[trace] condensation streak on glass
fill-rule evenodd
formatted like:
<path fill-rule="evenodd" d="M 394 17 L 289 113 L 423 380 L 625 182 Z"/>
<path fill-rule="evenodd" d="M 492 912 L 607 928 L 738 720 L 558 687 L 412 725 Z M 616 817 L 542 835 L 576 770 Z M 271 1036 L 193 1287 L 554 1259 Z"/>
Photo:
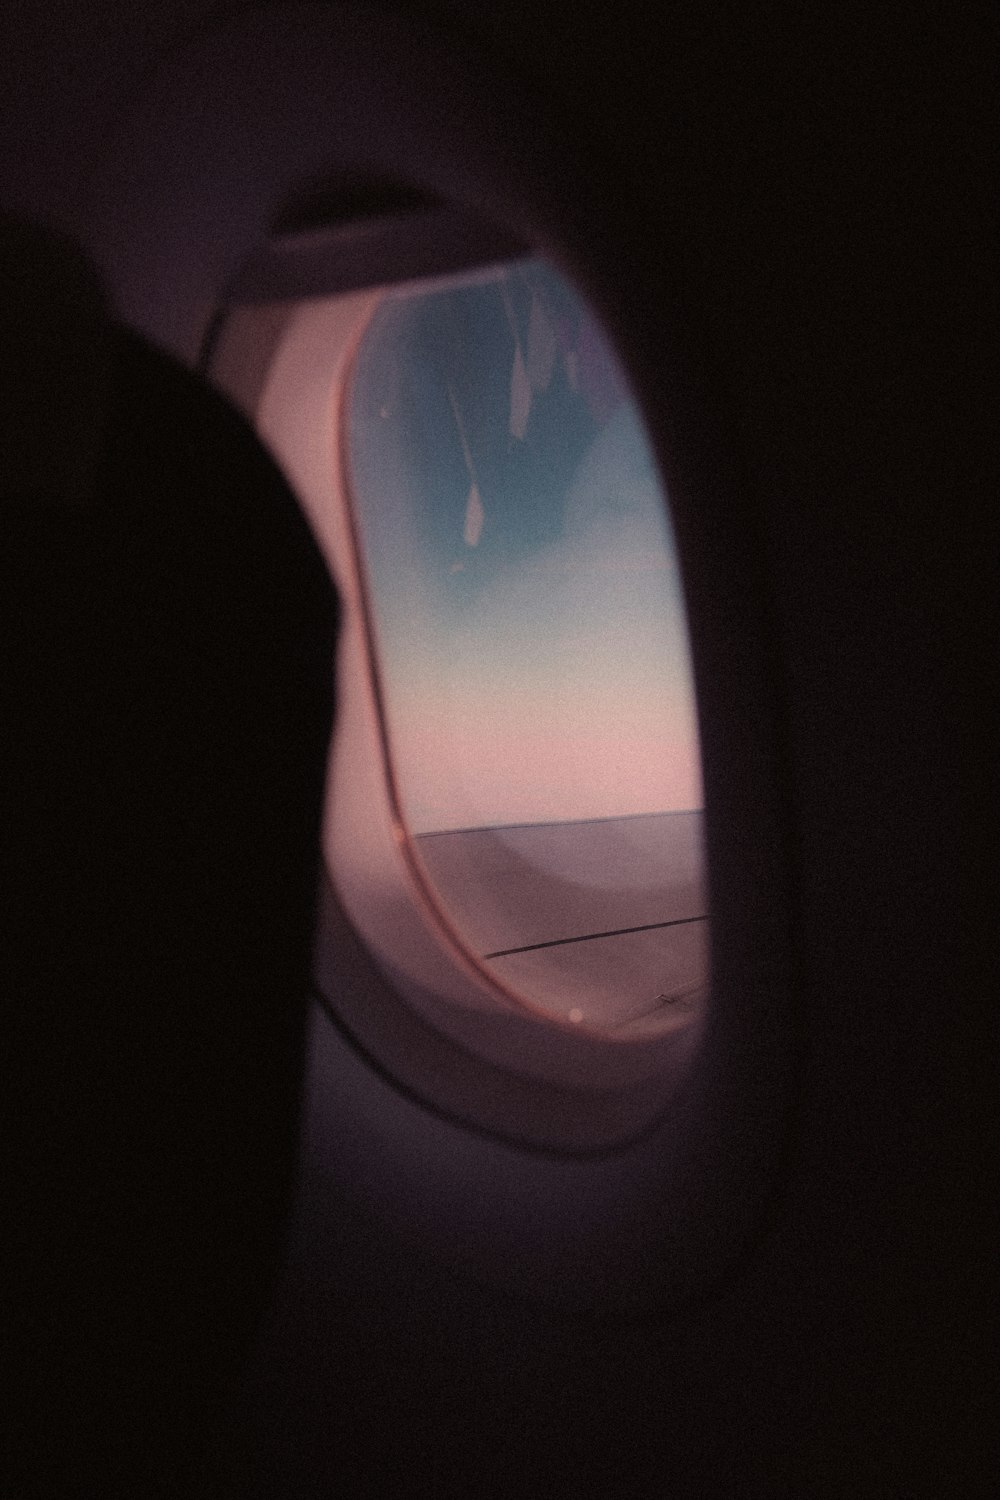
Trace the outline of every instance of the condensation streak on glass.
<path fill-rule="evenodd" d="M 386 294 L 360 345 L 347 410 L 349 485 L 366 581 L 387 735 L 402 818 L 436 895 L 470 948 L 512 990 L 565 1023 L 630 1034 L 671 1025 L 702 1004 L 707 970 L 699 747 L 682 592 L 664 493 L 635 402 L 605 337 L 576 294 L 552 268 L 535 260 L 434 289 Z"/>

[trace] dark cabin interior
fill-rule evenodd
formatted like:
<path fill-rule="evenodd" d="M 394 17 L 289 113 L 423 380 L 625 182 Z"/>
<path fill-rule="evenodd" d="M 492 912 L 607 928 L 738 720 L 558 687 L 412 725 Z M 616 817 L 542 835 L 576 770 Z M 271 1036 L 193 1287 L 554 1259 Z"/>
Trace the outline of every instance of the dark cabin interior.
<path fill-rule="evenodd" d="M 370 47 L 396 24 L 477 65 L 478 113 L 447 127 L 489 143 L 495 89 L 546 122 L 533 196 L 619 342 L 673 488 L 701 716 L 717 977 L 736 1016 L 745 975 L 772 974 L 784 1059 L 779 1123 L 764 1133 L 755 1210 L 710 1275 L 675 1281 L 700 1202 L 662 1203 L 662 1248 L 645 1255 L 634 1304 L 610 1261 L 584 1298 L 558 1305 L 531 1283 L 497 1289 L 417 1226 L 435 1214 L 415 1178 L 386 1219 L 324 1166 L 322 1127 L 304 1110 L 309 974 L 337 602 L 289 488 L 242 418 L 174 355 L 152 347 L 108 288 L 91 190 L 127 113 L 166 58 L 213 28 L 333 6 L 42 6 L 14 2 L 0 59 L 3 462 L 4 1134 L 4 1495 L 459 1496 L 983 1496 L 996 1493 L 996 1017 L 988 853 L 972 835 L 990 811 L 985 602 L 995 591 L 994 492 L 988 489 L 995 295 L 986 168 L 989 29 L 970 9 L 877 10 L 860 17 L 795 7 L 584 8 L 401 0 L 357 12 Z M 387 66 L 379 138 L 406 134 Z M 732 1109 L 757 1130 L 739 1087 L 756 1065 L 751 1044 L 734 1070 Z M 379 1135 L 361 1128 L 337 1150 L 378 1156 Z M 723 1242 L 726 1198 L 705 1194 Z M 151 156 L 150 183 L 183 170 Z"/>

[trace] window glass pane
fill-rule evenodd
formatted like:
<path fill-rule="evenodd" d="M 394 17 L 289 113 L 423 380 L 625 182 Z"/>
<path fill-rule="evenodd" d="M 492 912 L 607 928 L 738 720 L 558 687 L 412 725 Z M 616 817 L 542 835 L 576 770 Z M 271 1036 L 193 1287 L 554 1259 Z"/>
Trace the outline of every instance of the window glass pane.
<path fill-rule="evenodd" d="M 386 294 L 360 344 L 347 404 L 348 485 L 367 597 L 381 707 L 399 816 L 439 901 L 471 950 L 508 989 L 565 1022 L 612 1029 L 671 1025 L 700 1005 L 706 974 L 700 764 L 683 597 L 664 494 L 637 408 L 620 367 L 593 316 L 555 270 L 534 260 L 450 285 Z"/>

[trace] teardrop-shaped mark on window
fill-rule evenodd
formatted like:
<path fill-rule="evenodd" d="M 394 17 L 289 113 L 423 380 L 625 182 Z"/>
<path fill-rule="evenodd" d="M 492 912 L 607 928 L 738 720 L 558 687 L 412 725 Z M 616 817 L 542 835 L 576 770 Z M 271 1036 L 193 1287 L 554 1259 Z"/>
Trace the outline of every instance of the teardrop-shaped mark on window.
<path fill-rule="evenodd" d="M 510 396 L 510 432 L 517 439 L 524 438 L 531 406 L 531 388 L 520 346 L 517 345 L 511 379 Z"/>
<path fill-rule="evenodd" d="M 477 545 L 482 532 L 485 514 L 477 486 L 474 482 L 470 488 L 466 507 L 463 536 L 467 545 L 473 548 Z"/>

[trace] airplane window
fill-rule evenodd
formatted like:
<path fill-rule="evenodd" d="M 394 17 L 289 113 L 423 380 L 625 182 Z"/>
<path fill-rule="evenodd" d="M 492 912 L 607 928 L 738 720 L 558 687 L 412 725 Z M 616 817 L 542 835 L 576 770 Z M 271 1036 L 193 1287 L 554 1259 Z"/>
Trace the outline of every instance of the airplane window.
<path fill-rule="evenodd" d="M 699 746 L 683 597 L 664 489 L 625 375 L 596 320 L 562 276 L 538 259 L 430 285 L 391 289 L 378 298 L 357 347 L 342 406 L 340 446 L 394 819 L 413 869 L 471 963 L 508 996 L 565 1027 L 636 1039 L 694 1020 L 705 999 L 708 969 Z"/>

